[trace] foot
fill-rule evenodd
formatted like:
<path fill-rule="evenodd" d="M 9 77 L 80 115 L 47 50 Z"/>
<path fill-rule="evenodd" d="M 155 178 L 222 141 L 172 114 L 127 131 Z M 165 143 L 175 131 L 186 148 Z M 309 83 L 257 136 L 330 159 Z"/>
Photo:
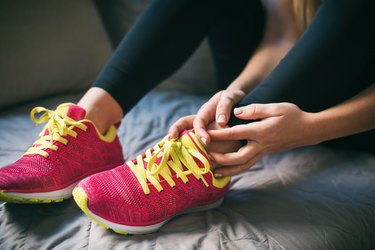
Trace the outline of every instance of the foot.
<path fill-rule="evenodd" d="M 0 169 L 0 201 L 23 203 L 40 203 L 59 202 L 72 196 L 72 191 L 78 182 L 88 176 L 102 171 L 111 169 L 119 165 L 124 163 L 121 145 L 116 134 L 116 129 L 113 125 L 104 136 L 98 132 L 94 124 L 89 120 L 85 119 L 85 110 L 76 105 L 70 104 L 62 104 L 54 111 L 39 107 L 34 108 L 31 112 L 32 119 L 37 123 L 47 123 L 37 139 L 34 143 L 21 158 L 12 164 Z M 34 117 L 36 113 L 43 113 L 39 118 Z"/>
<path fill-rule="evenodd" d="M 210 162 L 204 148 L 196 137 L 194 133 L 185 131 L 179 139 L 168 140 L 167 137 L 154 147 L 146 151 L 146 153 L 129 162 L 114 169 L 91 176 L 80 182 L 73 191 L 74 199 L 83 212 L 99 224 L 118 233 L 143 234 L 157 231 L 166 222 L 179 214 L 205 210 L 214 208 L 220 205 L 226 192 L 229 188 L 230 178 L 215 179 L 210 169 Z"/>

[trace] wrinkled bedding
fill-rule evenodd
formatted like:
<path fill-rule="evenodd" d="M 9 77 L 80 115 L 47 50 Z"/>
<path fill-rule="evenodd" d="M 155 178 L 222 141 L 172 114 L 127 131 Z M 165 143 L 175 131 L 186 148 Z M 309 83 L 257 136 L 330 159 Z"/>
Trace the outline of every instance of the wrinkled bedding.
<path fill-rule="evenodd" d="M 159 232 L 147 235 L 129 236 L 118 235 L 101 227 L 86 217 L 71 199 L 57 204 L 25 205 L 0 203 L 0 249 L 174 249 L 375 249 L 375 157 L 367 153 L 335 150 L 320 146 L 312 146 L 270 155 L 264 158 L 250 170 L 233 178 L 232 185 L 221 208 L 210 211 L 182 215 L 168 222 Z M 140 102 L 123 121 L 119 133 L 127 161 L 156 143 L 165 135 L 170 125 L 181 116 L 194 113 L 208 97 L 168 91 L 153 91 Z M 79 93 L 27 104 L 0 114 L 0 167 L 3 167 L 17 159 L 31 145 L 42 127 L 33 125 L 29 118 L 29 111 L 35 104 L 53 108 L 61 102 L 78 100 Z"/>

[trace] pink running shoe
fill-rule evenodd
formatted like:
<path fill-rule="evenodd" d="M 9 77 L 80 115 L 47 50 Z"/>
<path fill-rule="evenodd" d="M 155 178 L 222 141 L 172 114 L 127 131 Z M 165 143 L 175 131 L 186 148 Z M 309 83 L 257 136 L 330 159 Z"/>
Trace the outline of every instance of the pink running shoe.
<path fill-rule="evenodd" d="M 230 178 L 215 179 L 210 169 L 210 163 L 205 150 L 198 140 L 193 132 L 185 131 L 179 139 L 172 140 L 164 139 L 154 147 L 146 151 L 146 153 L 127 163 L 114 169 L 91 176 L 81 181 L 73 191 L 73 196 L 76 202 L 83 212 L 99 224 L 121 234 L 144 234 L 156 231 L 169 220 L 180 214 L 210 209 L 220 206 L 225 193 L 229 189 Z"/>
<path fill-rule="evenodd" d="M 119 165 L 124 163 L 121 145 L 116 134 L 116 127 L 112 126 L 104 136 L 99 133 L 93 123 L 89 120 L 85 119 L 85 110 L 78 106 L 73 104 L 62 104 L 54 111 L 39 107 L 34 108 L 31 112 L 31 118 L 36 124 L 47 123 L 40 134 L 38 139 L 19 160 L 10 165 L 0 169 L 0 201 L 23 203 L 42 203 L 59 202 L 72 196 L 72 191 L 78 182 L 88 176 L 102 171 L 111 169 Z M 43 113 L 39 118 L 34 117 L 36 113 Z"/>

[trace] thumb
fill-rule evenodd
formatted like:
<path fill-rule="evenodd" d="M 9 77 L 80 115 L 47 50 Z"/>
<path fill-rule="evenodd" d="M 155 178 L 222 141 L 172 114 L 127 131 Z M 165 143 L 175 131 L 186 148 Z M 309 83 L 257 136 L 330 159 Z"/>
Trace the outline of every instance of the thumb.
<path fill-rule="evenodd" d="M 233 112 L 235 116 L 241 119 L 248 120 L 254 120 L 267 118 L 273 116 L 278 115 L 277 109 L 275 104 L 251 104 L 246 106 L 235 108 Z"/>

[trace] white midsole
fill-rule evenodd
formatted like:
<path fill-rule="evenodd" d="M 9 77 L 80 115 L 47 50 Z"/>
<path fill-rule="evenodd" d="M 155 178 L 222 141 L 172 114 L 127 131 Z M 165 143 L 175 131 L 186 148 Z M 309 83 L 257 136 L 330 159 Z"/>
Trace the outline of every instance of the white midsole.
<path fill-rule="evenodd" d="M 152 225 L 144 226 L 131 226 L 120 224 L 115 223 L 107 220 L 96 215 L 88 209 L 88 213 L 97 220 L 104 224 L 108 226 L 112 229 L 116 231 L 119 231 L 131 234 L 144 234 L 151 233 L 156 231 L 166 223 L 173 218 L 173 217 L 163 221 Z M 188 209 L 183 212 L 176 215 L 174 217 L 180 215 L 188 213 L 203 211 L 212 209 L 220 206 L 223 201 L 223 198 L 214 203 L 207 205 L 203 206 L 199 206 Z"/>
<path fill-rule="evenodd" d="M 8 192 L 3 192 L 6 194 L 11 196 L 15 196 L 20 197 L 26 199 L 37 199 L 42 200 L 49 199 L 53 200 L 70 198 L 72 195 L 72 191 L 78 183 L 80 181 L 78 181 L 73 184 L 63 189 L 58 190 L 49 192 L 28 193 Z"/>

